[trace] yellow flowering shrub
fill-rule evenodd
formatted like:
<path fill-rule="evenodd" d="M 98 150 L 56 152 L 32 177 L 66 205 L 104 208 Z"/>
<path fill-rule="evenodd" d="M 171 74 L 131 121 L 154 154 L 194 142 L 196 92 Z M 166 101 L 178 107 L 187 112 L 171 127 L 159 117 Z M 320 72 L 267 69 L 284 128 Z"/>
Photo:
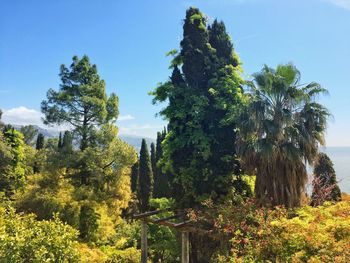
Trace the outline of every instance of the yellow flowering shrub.
<path fill-rule="evenodd" d="M 214 227 L 214 235 L 219 236 L 223 240 L 229 240 L 230 246 L 224 250 L 220 250 L 213 253 L 212 262 L 317 262 L 350 262 L 350 201 L 344 201 L 336 203 L 325 202 L 322 206 L 316 207 L 305 206 L 297 209 L 286 209 L 282 207 L 277 207 L 273 209 L 267 208 L 256 207 L 253 200 L 248 200 L 243 202 L 238 205 L 223 206 L 210 211 L 210 217 L 206 216 L 205 220 L 211 221 Z"/>

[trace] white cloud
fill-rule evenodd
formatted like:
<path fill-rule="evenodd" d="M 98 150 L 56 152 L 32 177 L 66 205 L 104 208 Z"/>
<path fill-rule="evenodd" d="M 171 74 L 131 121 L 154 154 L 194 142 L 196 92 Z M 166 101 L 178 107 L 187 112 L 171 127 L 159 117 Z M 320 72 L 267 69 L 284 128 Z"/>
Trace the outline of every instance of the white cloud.
<path fill-rule="evenodd" d="M 65 125 L 55 126 L 49 127 L 43 124 L 42 120 L 43 114 L 39 111 L 22 106 L 6 110 L 3 110 L 2 121 L 7 124 L 24 125 L 37 125 L 41 127 L 46 129 L 61 130 L 65 130 L 70 129 L 69 125 Z M 162 131 L 163 127 L 162 125 L 154 125 L 146 124 L 142 125 L 138 124 L 133 124 L 131 125 L 123 125 L 119 126 L 119 130 L 121 135 L 137 136 L 155 138 L 158 131 Z M 118 121 L 124 121 L 136 119 L 131 115 L 128 114 L 119 116 Z"/>
<path fill-rule="evenodd" d="M 2 117 L 2 121 L 5 123 L 20 125 L 27 125 L 31 124 L 34 125 L 43 126 L 43 123 L 41 119 L 44 115 L 42 113 L 38 111 L 33 109 L 29 109 L 23 106 L 19 106 L 21 107 L 13 108 L 8 110 L 4 110 Z"/>
<path fill-rule="evenodd" d="M 350 0 L 324 0 L 330 3 L 340 7 L 346 9 L 350 10 Z"/>
<path fill-rule="evenodd" d="M 133 116 L 128 114 L 129 115 L 122 115 L 118 117 L 118 121 L 122 121 L 133 120 L 136 118 L 134 117 Z"/>

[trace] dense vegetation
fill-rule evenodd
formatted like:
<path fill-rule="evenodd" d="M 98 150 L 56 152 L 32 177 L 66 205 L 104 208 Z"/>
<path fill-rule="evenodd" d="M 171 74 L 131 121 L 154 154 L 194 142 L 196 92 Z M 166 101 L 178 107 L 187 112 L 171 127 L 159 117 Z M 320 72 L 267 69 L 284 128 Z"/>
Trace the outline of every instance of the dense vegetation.
<path fill-rule="evenodd" d="M 190 236 L 192 263 L 219 262 L 347 262 L 350 257 L 350 197 L 340 193 L 332 163 L 327 155 L 319 153 L 319 145 L 324 144 L 324 136 L 329 112 L 316 98 L 327 91 L 316 83 L 302 84 L 300 73 L 293 64 L 280 65 L 275 69 L 266 66 L 249 81 L 243 80 L 241 64 L 223 22 L 215 20 L 209 25 L 205 16 L 195 7 L 186 11 L 180 50 L 171 50 L 170 77 L 151 92 L 155 103 L 161 102 L 165 107 L 160 113 L 168 122 L 168 126 L 158 133 L 156 142 L 148 146 L 146 140 L 142 140 L 140 153 L 119 138 L 117 124 L 119 99 L 115 93 L 107 95 L 105 83 L 87 56 L 80 58 L 74 56 L 71 66 L 62 65 L 59 74 L 61 82 L 58 90 L 50 89 L 41 105 L 46 125 L 64 125 L 68 128 L 56 138 L 46 138 L 30 124 L 17 130 L 0 122 L 0 262 L 140 262 L 140 223 L 131 219 L 132 214 L 158 209 L 163 211 L 154 218 L 173 216 L 173 211 L 185 210 L 183 217 L 195 231 Z M 149 257 L 151 262 L 180 262 L 180 233 L 171 228 L 150 223 L 149 228 Z M 307 177 L 305 162 L 314 166 L 313 194 L 308 198 L 305 188 Z"/>

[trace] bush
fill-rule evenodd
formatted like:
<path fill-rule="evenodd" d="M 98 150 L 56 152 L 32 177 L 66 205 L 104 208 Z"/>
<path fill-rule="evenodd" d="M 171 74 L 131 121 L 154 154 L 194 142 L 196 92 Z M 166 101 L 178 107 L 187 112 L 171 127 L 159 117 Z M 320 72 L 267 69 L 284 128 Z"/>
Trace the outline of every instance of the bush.
<path fill-rule="evenodd" d="M 256 207 L 254 201 L 250 200 L 237 205 L 232 204 L 210 209 L 204 213 L 192 215 L 199 223 L 205 221 L 210 222 L 214 231 L 210 234 L 225 243 L 213 253 L 212 262 L 347 262 L 350 257 L 350 201 L 345 201 L 334 204 L 327 202 L 322 206 L 315 208 L 308 206 L 296 209 L 287 209 L 280 207 L 273 209 Z"/>
<path fill-rule="evenodd" d="M 0 262 L 9 262 L 7 263 L 18 262 L 79 262 L 79 253 L 77 249 L 77 238 L 78 232 L 68 225 L 62 223 L 56 215 L 53 220 L 47 221 L 36 221 L 34 214 L 26 215 L 22 215 L 16 214 L 13 208 L 6 209 L 1 207 L 0 210 Z"/>

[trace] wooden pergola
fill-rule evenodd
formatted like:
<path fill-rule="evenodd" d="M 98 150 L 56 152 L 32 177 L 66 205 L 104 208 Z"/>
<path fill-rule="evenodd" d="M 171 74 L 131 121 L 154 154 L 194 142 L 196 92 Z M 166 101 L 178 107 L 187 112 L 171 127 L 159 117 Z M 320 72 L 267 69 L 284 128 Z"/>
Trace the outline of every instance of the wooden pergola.
<path fill-rule="evenodd" d="M 173 215 L 161 218 L 153 218 L 150 216 L 153 216 L 164 212 L 168 212 L 172 211 L 168 209 L 166 210 L 156 210 L 138 214 L 133 214 L 133 219 L 140 220 L 142 225 L 141 228 L 141 263 L 147 263 L 148 250 L 147 239 L 147 231 L 148 227 L 147 224 L 149 223 L 161 225 L 171 227 L 181 232 L 181 263 L 189 263 L 189 233 L 196 230 L 190 225 L 191 221 L 186 219 L 187 211 L 175 211 Z M 180 222 L 169 221 L 177 219 Z"/>

